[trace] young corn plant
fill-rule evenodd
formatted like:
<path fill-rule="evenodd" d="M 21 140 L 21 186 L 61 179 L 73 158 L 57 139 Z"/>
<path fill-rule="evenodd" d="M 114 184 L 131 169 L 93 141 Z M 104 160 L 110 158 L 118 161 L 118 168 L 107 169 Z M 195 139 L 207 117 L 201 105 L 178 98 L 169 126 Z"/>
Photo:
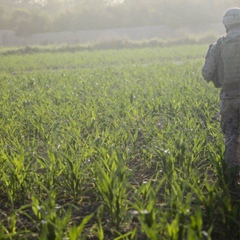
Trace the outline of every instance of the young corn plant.
<path fill-rule="evenodd" d="M 71 195 L 73 199 L 74 200 L 78 201 L 82 195 L 84 190 L 84 178 L 87 174 L 89 170 L 89 165 L 88 167 L 86 163 L 84 167 L 84 165 L 81 160 L 76 160 L 74 161 L 68 157 L 65 157 L 66 164 L 67 164 L 64 172 L 63 173 L 62 186 L 66 187 L 67 190 L 69 195 Z"/>
<path fill-rule="evenodd" d="M 64 236 L 63 235 L 62 228 L 61 230 L 57 224 L 58 219 L 57 208 L 58 208 L 55 201 L 56 196 L 56 192 L 57 191 L 53 190 L 48 191 L 45 187 L 43 187 L 47 193 L 47 199 L 42 202 L 40 202 L 33 194 L 32 199 L 32 210 L 40 225 L 39 237 L 41 238 L 48 239 L 59 239 Z M 69 216 L 67 215 L 66 220 L 69 220 Z"/>
<path fill-rule="evenodd" d="M 4 225 L 0 224 L 0 233 L 1 239 L 15 239 L 19 232 L 17 228 L 17 222 L 16 213 L 12 212 L 14 213 L 9 214 L 9 216 L 7 218 L 7 225 L 6 223 L 4 227 Z"/>
<path fill-rule="evenodd" d="M 180 239 L 184 239 L 186 235 L 186 227 L 188 224 L 188 220 L 190 216 L 191 212 L 192 193 L 187 193 L 187 184 L 185 180 L 180 178 L 176 173 L 173 174 L 172 185 L 172 191 L 170 196 L 169 197 L 169 204 L 170 210 L 169 208 L 170 218 L 170 223 L 167 223 L 167 234 L 169 237 L 169 239 L 175 240 Z"/>
<path fill-rule="evenodd" d="M 40 224 L 39 235 L 40 239 L 49 239 L 49 240 L 53 239 L 60 240 L 66 238 L 71 240 L 75 240 L 79 239 L 82 233 L 85 226 L 88 222 L 93 216 L 93 213 L 89 215 L 84 217 L 82 221 L 79 225 L 75 224 L 69 226 L 72 213 L 70 207 L 66 211 L 63 206 L 59 206 L 56 202 L 56 191 L 52 190 L 48 191 L 44 186 L 43 188 L 47 194 L 47 199 L 39 201 L 33 194 L 32 199 L 32 210 L 34 214 L 37 219 L 37 224 Z"/>
<path fill-rule="evenodd" d="M 45 185 L 48 189 L 50 189 L 58 183 L 59 176 L 61 176 L 65 168 L 65 166 L 64 164 L 57 155 L 57 154 L 49 150 L 46 157 L 41 157 L 37 158 L 37 161 L 40 166 L 40 170 L 45 173 L 43 174 L 45 175 L 38 175 L 38 180 L 45 184 L 40 185 L 39 186 L 41 189 L 41 186 Z"/>
<path fill-rule="evenodd" d="M 114 151 L 110 157 L 107 152 L 102 149 L 105 153 L 102 155 L 106 157 L 102 159 L 102 165 L 99 163 L 97 163 L 96 178 L 96 187 L 102 198 L 107 207 L 107 211 L 109 212 L 110 216 L 111 224 L 118 229 L 120 229 L 120 224 L 124 219 L 127 206 L 127 189 L 129 176 L 128 169 L 124 164 L 122 157 L 119 153 Z"/>
<path fill-rule="evenodd" d="M 195 206 L 197 207 L 194 210 L 194 214 L 190 216 L 190 223 L 187 228 L 187 239 L 193 239 L 200 240 L 204 238 L 204 237 L 209 240 L 211 240 L 211 237 L 212 227 L 206 232 L 207 231 L 203 231 L 203 221 L 202 212 L 199 206 Z"/>
<path fill-rule="evenodd" d="M 1 224 L 0 225 L 0 239 L 6 240 L 4 239 L 9 239 L 9 233 L 7 229 Z"/>
<path fill-rule="evenodd" d="M 3 152 L 2 151 L 1 157 L 5 171 L 1 171 L 2 178 L 1 179 L 1 183 L 6 194 L 7 195 L 12 207 L 18 202 L 24 203 L 28 197 L 28 194 L 32 188 L 30 183 L 32 182 L 33 174 L 31 170 L 31 161 L 30 161 L 25 157 L 23 149 L 21 149 L 19 154 L 14 154 L 14 156 L 8 156 Z"/>
<path fill-rule="evenodd" d="M 216 240 L 229 239 L 239 230 L 234 211 L 227 193 L 219 156 L 223 156 L 223 140 L 218 120 L 215 116 L 218 106 L 218 90 L 206 85 L 199 74 L 206 46 L 201 46 L 178 46 L 166 48 L 138 49 L 127 49 L 115 51 L 81 51 L 74 54 L 64 53 L 48 53 L 1 55 L 0 62 L 0 147 L 5 154 L 0 153 L 0 162 L 2 167 L 0 171 L 0 239 L 29 239 L 33 236 L 42 239 L 87 239 L 86 233 L 91 227 L 83 228 L 92 216 L 82 216 L 82 223 L 74 223 L 75 216 L 68 209 L 69 201 L 73 204 L 85 203 L 98 205 L 99 195 L 103 201 L 103 212 L 95 226 L 95 237 L 101 239 L 163 239 L 206 239 L 221 231 Z M 137 211 L 138 222 L 129 222 L 128 207 Z M 138 171 L 132 180 L 127 167 L 136 163 Z M 110 218 L 112 231 L 104 231 Z M 20 204 L 27 204 L 32 199 L 30 214 L 29 207 L 23 208 Z M 19 227 L 26 219 L 30 220 L 20 229 Z M 165 179 L 161 189 L 156 185 Z M 218 178 L 220 185 L 215 184 L 216 177 Z M 134 183 L 134 187 L 130 186 L 129 182 Z M 154 175 L 157 170 L 160 175 Z M 91 179 L 91 174 L 97 177 Z"/>
<path fill-rule="evenodd" d="M 64 238 L 71 240 L 86 239 L 88 238 L 83 235 L 82 235 L 85 225 L 90 221 L 94 214 L 93 213 L 89 215 L 84 217 L 81 223 L 78 225 L 75 224 L 67 229 L 66 237 Z M 99 240 L 101 240 L 100 238 Z"/>
<path fill-rule="evenodd" d="M 161 211 L 161 207 L 158 206 L 158 195 L 160 190 L 166 179 L 164 178 L 159 181 L 156 182 L 151 179 L 142 183 L 142 185 L 137 188 L 133 187 L 134 193 L 134 202 L 130 204 L 134 210 L 132 213 L 137 216 L 139 223 L 140 221 L 141 227 L 141 231 L 146 235 L 148 239 L 158 240 L 162 229 L 161 225 L 159 221 L 159 215 L 162 215 Z"/>

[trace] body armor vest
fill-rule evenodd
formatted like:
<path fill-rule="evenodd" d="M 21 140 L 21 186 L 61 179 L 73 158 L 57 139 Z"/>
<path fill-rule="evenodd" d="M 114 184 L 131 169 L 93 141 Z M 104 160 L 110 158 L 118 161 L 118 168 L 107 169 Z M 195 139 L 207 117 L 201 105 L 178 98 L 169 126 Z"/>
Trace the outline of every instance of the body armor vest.
<path fill-rule="evenodd" d="M 240 37 L 238 36 L 239 37 L 231 38 L 227 37 L 223 39 L 222 38 L 221 48 L 221 53 L 220 53 L 223 65 L 223 79 L 220 80 L 223 87 L 228 87 L 228 86 L 234 89 L 234 88 L 239 87 L 240 81 Z"/>

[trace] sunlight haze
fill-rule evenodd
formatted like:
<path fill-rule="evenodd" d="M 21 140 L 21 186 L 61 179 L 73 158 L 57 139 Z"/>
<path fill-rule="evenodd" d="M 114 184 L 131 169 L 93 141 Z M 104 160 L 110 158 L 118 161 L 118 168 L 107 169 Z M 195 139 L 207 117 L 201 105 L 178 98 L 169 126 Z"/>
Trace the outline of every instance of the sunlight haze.
<path fill-rule="evenodd" d="M 5 39 L 15 39 L 20 38 L 15 42 L 28 42 L 27 39 L 31 39 L 31 42 L 41 43 L 59 42 L 54 39 L 70 42 L 84 42 L 111 39 L 119 39 L 140 40 L 154 38 L 159 38 L 186 37 L 193 34 L 197 38 L 212 34 L 224 34 L 224 28 L 221 22 L 224 11 L 228 8 L 239 5 L 240 0 L 190 0 L 123 0 L 37 0 L 20 0 L 14 1 L 0 0 L 0 29 L 5 32 L 1 34 L 3 42 L 10 44 L 10 41 Z M 50 32 L 52 37 L 46 37 Z M 60 33 L 64 36 L 59 39 Z M 84 33 L 81 31 L 89 31 Z M 56 34 L 54 38 L 52 34 Z"/>

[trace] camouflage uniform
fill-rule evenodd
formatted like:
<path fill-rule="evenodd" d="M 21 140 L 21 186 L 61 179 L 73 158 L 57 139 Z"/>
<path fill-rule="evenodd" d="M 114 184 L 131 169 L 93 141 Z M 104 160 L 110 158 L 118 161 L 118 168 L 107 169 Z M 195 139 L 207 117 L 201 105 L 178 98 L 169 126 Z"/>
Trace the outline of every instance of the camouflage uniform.
<path fill-rule="evenodd" d="M 220 101 L 221 127 L 225 137 L 225 154 L 224 158 L 227 166 L 228 186 L 232 198 L 240 200 L 240 195 L 238 183 L 237 181 L 240 163 L 240 87 L 240 59 L 235 58 L 234 60 L 229 59 L 228 68 L 226 71 L 226 61 L 223 60 L 223 45 L 221 45 L 221 41 L 225 41 L 229 39 L 237 39 L 240 43 L 240 8 L 236 10 L 239 15 L 238 25 L 237 23 L 231 25 L 224 24 L 228 33 L 224 38 L 220 38 L 217 43 L 211 44 L 205 59 L 205 63 L 202 69 L 202 75 L 207 82 L 213 81 L 216 88 L 221 86 Z M 229 84 L 229 79 L 234 79 L 233 83 Z M 218 81 L 216 84 L 216 75 L 218 75 Z M 230 51 L 234 48 L 229 47 Z M 231 52 L 226 54 L 232 55 Z M 222 62 L 219 62 L 220 57 Z"/>

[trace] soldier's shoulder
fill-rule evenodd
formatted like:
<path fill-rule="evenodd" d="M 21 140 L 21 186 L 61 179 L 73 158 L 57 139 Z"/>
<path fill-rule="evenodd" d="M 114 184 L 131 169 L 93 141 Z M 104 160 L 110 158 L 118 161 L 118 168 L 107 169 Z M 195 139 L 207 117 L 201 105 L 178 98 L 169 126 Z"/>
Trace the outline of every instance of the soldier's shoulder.
<path fill-rule="evenodd" d="M 217 45 L 221 45 L 224 41 L 226 37 L 224 36 L 220 36 L 222 37 L 219 37 L 216 43 Z"/>

